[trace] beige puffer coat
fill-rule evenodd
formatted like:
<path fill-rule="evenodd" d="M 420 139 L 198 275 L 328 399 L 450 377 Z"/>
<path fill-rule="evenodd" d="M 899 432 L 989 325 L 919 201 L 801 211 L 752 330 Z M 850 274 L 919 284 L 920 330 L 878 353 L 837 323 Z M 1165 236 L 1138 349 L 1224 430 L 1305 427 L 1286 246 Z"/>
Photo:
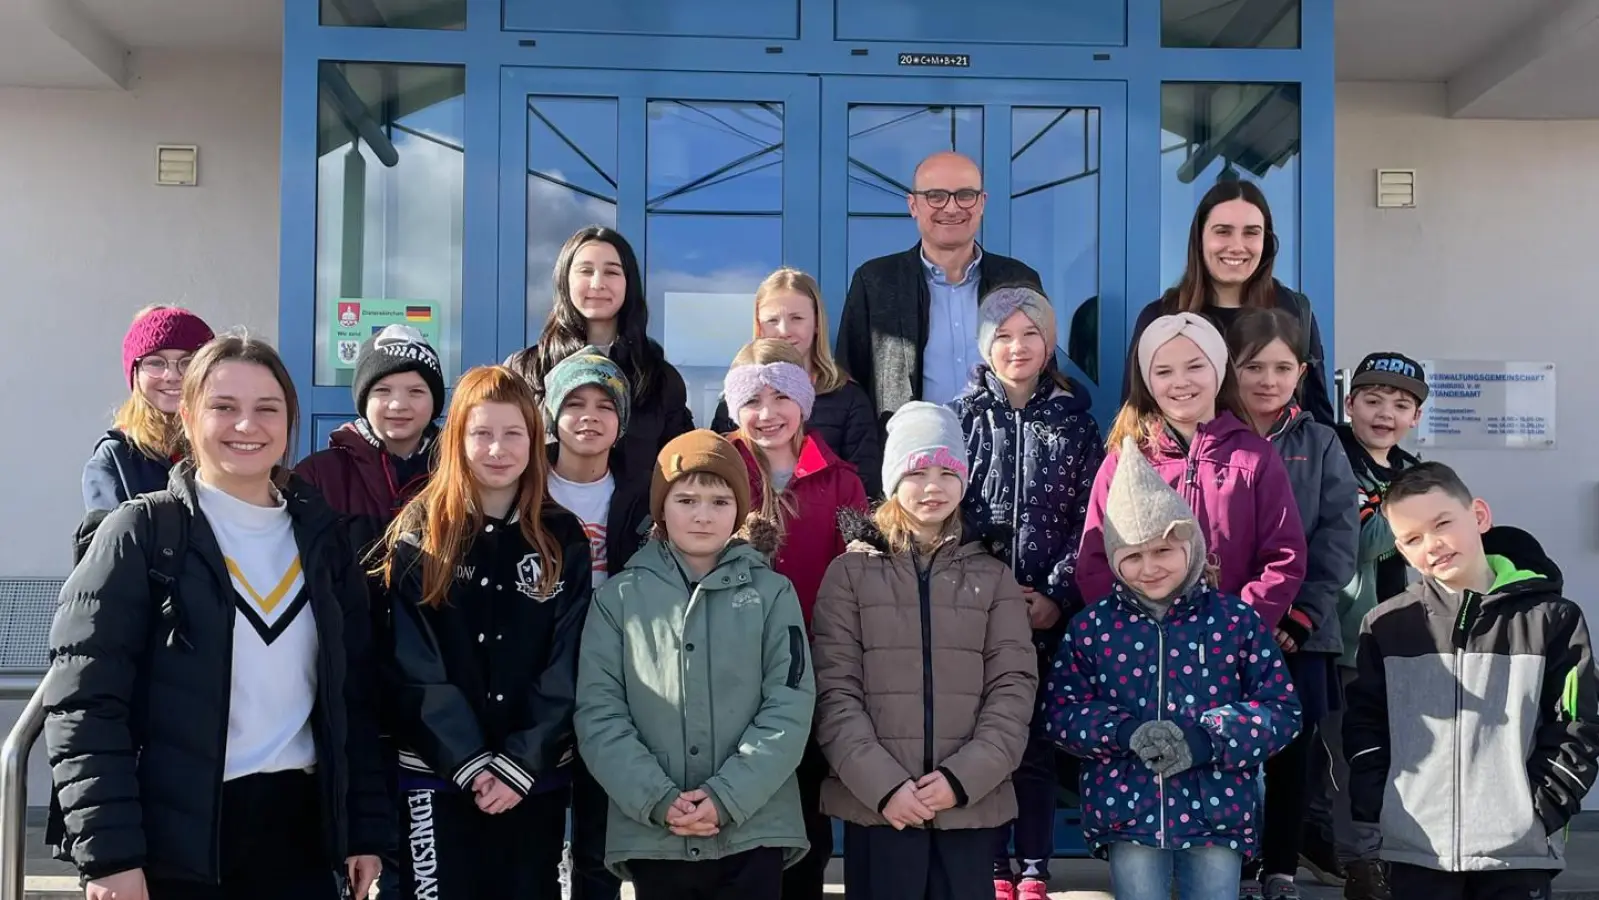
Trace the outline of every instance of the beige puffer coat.
<path fill-rule="evenodd" d="M 816 734 L 832 770 L 820 793 L 825 814 L 861 825 L 886 825 L 879 810 L 904 782 L 942 768 L 951 779 L 960 804 L 937 815 L 929 827 L 941 829 L 992 828 L 1012 820 L 1018 812 L 1010 777 L 1020 763 L 1028 737 L 1038 679 L 1038 667 L 1025 600 L 1009 569 L 977 543 L 946 542 L 932 556 L 928 572 L 919 574 L 910 554 L 890 554 L 870 523 L 856 522 L 844 535 L 856 541 L 828 567 L 813 615 L 813 654 L 817 687 Z"/>

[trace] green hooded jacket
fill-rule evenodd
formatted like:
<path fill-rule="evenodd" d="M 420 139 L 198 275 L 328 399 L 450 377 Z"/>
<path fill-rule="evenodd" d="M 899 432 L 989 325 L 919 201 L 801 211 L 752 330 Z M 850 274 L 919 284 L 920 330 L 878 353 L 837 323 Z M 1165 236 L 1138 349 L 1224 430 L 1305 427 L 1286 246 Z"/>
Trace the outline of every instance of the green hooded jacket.
<path fill-rule="evenodd" d="M 774 572 L 758 549 L 734 540 L 705 579 L 693 586 L 677 553 L 664 542 L 652 539 L 595 595 L 581 643 L 575 724 L 581 757 L 610 798 L 605 860 L 608 867 L 625 878 L 628 859 L 699 861 L 722 858 L 760 847 L 782 848 L 790 865 L 808 849 L 795 774 L 811 730 L 815 691 L 802 612 L 791 582 Z M 713 798 L 720 820 L 720 833 L 708 838 L 682 838 L 669 832 L 665 816 L 681 792 L 703 788 Z"/>

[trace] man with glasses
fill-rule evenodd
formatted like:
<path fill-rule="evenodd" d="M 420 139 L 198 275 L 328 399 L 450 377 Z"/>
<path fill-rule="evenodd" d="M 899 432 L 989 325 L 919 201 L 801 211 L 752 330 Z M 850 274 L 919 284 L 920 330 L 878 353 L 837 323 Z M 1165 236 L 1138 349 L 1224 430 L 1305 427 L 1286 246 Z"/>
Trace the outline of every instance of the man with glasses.
<path fill-rule="evenodd" d="M 965 155 L 945 151 L 930 156 L 918 165 L 906 203 L 922 237 L 910 250 L 864 262 L 854 274 L 842 314 L 836 349 L 837 359 L 874 399 L 881 422 L 909 400 L 924 400 L 944 405 L 957 397 L 967 385 L 974 365 L 980 362 L 977 345 L 979 299 L 988 289 L 1005 284 L 1025 284 L 1042 291 L 1039 274 L 1023 262 L 984 251 L 976 241 L 987 197 L 978 166 Z"/>

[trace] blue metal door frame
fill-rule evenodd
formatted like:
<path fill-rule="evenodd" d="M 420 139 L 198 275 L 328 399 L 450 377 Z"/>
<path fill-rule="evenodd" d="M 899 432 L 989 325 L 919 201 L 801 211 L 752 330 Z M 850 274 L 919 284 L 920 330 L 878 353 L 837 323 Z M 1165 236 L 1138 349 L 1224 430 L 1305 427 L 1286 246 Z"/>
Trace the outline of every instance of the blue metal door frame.
<path fill-rule="evenodd" d="M 495 361 L 523 344 L 525 330 L 526 98 L 531 94 L 589 93 L 623 98 L 621 164 L 643 171 L 643 102 L 652 94 L 748 100 L 760 95 L 785 101 L 792 135 L 814 128 L 816 166 L 785 165 L 785 219 L 811 217 L 817 228 L 784 227 L 784 260 L 818 273 L 836 318 L 849 276 L 845 262 L 847 108 L 851 102 L 974 103 L 996 114 L 1013 105 L 1080 105 L 1102 109 L 1101 294 L 1105 307 L 1125 314 L 1101 318 L 1100 360 L 1120 359 L 1137 308 L 1160 293 L 1161 89 L 1164 82 L 1274 82 L 1300 85 L 1299 282 L 1321 319 L 1327 353 L 1334 353 L 1334 0 L 1302 0 L 1299 50 L 1162 49 L 1159 0 L 1130 0 L 1123 46 L 957 44 L 908 38 L 900 41 L 837 40 L 836 0 L 799 0 L 800 38 L 790 40 L 503 31 L 501 0 L 468 0 L 467 25 L 457 32 L 325 27 L 318 23 L 318 0 L 285 0 L 282 97 L 279 345 L 309 415 L 324 422 L 302 428 L 297 453 L 305 454 L 328 423 L 354 411 L 348 387 L 314 385 L 318 67 L 321 60 L 461 66 L 465 69 L 465 190 L 461 325 L 463 366 Z M 1001 253 L 1009 244 L 1008 192 L 990 167 L 987 243 Z M 896 62 L 899 52 L 972 55 L 969 69 L 916 69 L 912 80 Z M 618 197 L 620 231 L 643 235 L 643 198 Z M 1061 851 L 1082 853 L 1074 811 L 1063 812 L 1057 836 Z M 1001 141 L 1009 129 L 985 130 L 985 141 Z"/>
<path fill-rule="evenodd" d="M 906 71 L 897 65 L 897 53 L 971 53 L 970 69 L 915 69 L 917 82 L 948 81 L 955 96 L 995 104 L 1008 91 L 1047 90 L 1033 85 L 1054 81 L 1063 97 L 1093 81 L 1126 99 L 1103 110 L 1121 109 L 1126 128 L 1105 127 L 1103 140 L 1124 142 L 1122 228 L 1103 232 L 1102 254 L 1121 242 L 1120 273 L 1127 317 L 1160 292 L 1160 95 L 1162 82 L 1292 82 L 1301 90 L 1300 287 L 1311 298 L 1333 354 L 1334 277 L 1333 214 L 1334 95 L 1333 0 L 1302 0 L 1300 50 L 1165 49 L 1160 46 L 1159 3 L 1147 0 L 1128 4 L 1125 46 L 969 45 L 911 39 L 896 42 L 835 40 L 834 0 L 799 0 L 803 31 L 797 40 L 503 32 L 500 0 L 468 0 L 467 28 L 453 32 L 320 26 L 317 0 L 285 0 L 282 101 L 279 343 L 310 414 L 346 416 L 354 409 L 345 387 L 314 386 L 317 67 L 320 60 L 455 65 L 465 67 L 465 220 L 461 324 L 463 365 L 493 361 L 521 340 L 520 305 L 509 300 L 518 276 L 508 278 L 507 248 L 516 246 L 503 229 L 517 217 L 509 215 L 504 154 L 515 137 L 504 132 L 507 70 L 539 92 L 543 78 L 571 78 L 555 70 L 653 70 L 650 81 L 684 72 L 715 81 L 713 72 L 733 75 L 726 84 L 748 83 L 752 75 L 875 76 L 887 87 Z M 832 240 L 825 226 L 815 237 L 816 250 L 784 246 L 798 265 L 808 258 L 820 266 L 830 297 L 841 297 L 842 286 L 822 242 Z M 837 221 L 834 208 L 821 170 L 819 222 Z M 1123 340 L 1131 322 L 1102 322 L 1102 342 Z M 308 453 L 318 428 L 305 427 L 297 450 Z M 823 138 L 823 160 L 830 155 L 831 139 Z M 1112 359 L 1126 348 L 1111 344 Z"/>
<path fill-rule="evenodd" d="M 615 98 L 618 102 L 618 189 L 617 230 L 628 237 L 641 257 L 646 257 L 646 105 L 650 99 L 681 98 L 703 101 L 781 102 L 785 108 L 783 172 L 783 257 L 785 264 L 814 272 L 818 259 L 817 207 L 818 185 L 815 136 L 818 129 L 816 80 L 805 76 L 758 74 L 727 75 L 644 71 L 527 69 L 508 67 L 502 70 L 499 235 L 499 359 L 525 345 L 527 194 L 525 186 L 528 156 L 526 121 L 530 97 L 543 96 Z M 651 318 L 651 335 L 659 339 L 663 320 L 658 315 Z"/>

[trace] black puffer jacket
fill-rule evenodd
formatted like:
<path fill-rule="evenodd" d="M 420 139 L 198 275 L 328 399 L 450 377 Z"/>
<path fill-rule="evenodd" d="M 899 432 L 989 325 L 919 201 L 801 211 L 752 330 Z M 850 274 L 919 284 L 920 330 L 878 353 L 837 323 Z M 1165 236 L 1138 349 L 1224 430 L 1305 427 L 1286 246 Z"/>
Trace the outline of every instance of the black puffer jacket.
<path fill-rule="evenodd" d="M 198 505 L 191 464 L 174 468 L 168 490 L 114 510 L 97 529 L 91 547 L 64 586 L 51 632 L 51 667 L 46 683 L 44 736 L 61 815 L 51 829 L 61 835 L 63 849 L 87 879 L 141 867 L 153 877 L 216 884 L 220 882 L 219 808 L 226 750 L 236 606 L 221 548 Z M 365 581 L 334 513 L 315 490 L 291 475 L 283 485 L 317 630 L 317 698 L 312 718 L 322 810 L 321 824 L 327 857 L 336 864 L 351 855 L 385 853 L 393 846 L 393 807 L 386 793 L 371 689 L 374 672 Z M 153 527 L 147 502 L 181 504 L 189 516 L 187 547 L 176 578 L 179 632 L 170 639 L 150 584 Z"/>
<path fill-rule="evenodd" d="M 561 547 L 560 576 L 549 595 L 537 589 L 545 562 L 523 537 L 514 511 L 509 520 L 486 519 L 459 561 L 445 601 L 437 607 L 423 605 L 421 551 L 417 537 L 408 535 L 394 549 L 397 578 L 393 592 L 394 654 L 399 682 L 396 733 L 401 768 L 448 778 L 464 789 L 486 768 L 522 795 L 559 787 L 567 778 L 575 744 L 574 717 L 579 641 L 589 605 L 592 575 L 588 539 L 577 517 L 551 501 L 544 508 L 542 525 Z"/>
<path fill-rule="evenodd" d="M 882 449 L 875 412 L 866 391 L 854 381 L 847 381 L 842 387 L 834 391 L 816 396 L 811 415 L 805 424 L 806 431 L 820 439 L 843 460 L 854 465 L 870 499 L 881 496 Z M 711 428 L 721 434 L 727 434 L 737 429 L 723 398 L 717 407 Z"/>
<path fill-rule="evenodd" d="M 1024 409 L 1012 409 L 1002 385 L 987 366 L 980 366 L 968 392 L 950 404 L 962 425 L 972 472 L 962 509 L 968 524 L 992 535 L 1007 535 L 1000 558 L 1010 564 L 1018 582 L 1047 596 L 1063 609 L 1057 628 L 1034 636 L 1041 649 L 1052 649 L 1070 618 L 1085 605 L 1075 581 L 1076 561 L 1092 485 L 1104 456 L 1103 439 L 1092 415 L 1090 394 L 1074 381 L 1070 390 L 1064 389 L 1046 372 Z"/>

